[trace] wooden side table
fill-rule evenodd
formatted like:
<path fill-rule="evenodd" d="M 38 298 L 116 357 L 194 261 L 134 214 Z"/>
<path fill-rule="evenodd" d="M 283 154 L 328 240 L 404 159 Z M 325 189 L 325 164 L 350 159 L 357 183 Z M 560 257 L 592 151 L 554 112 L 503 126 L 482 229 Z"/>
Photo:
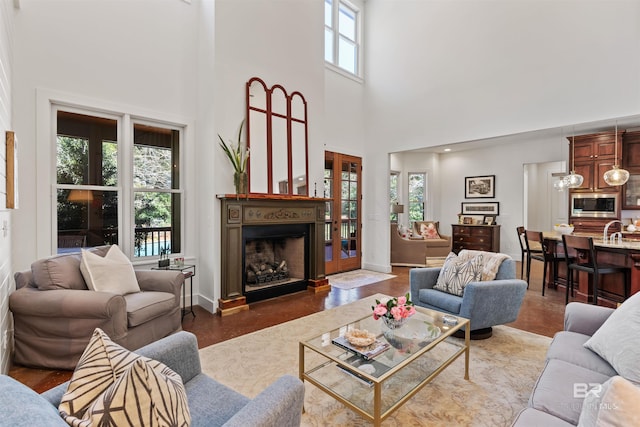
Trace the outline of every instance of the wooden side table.
<path fill-rule="evenodd" d="M 188 313 L 192 314 L 195 318 L 196 314 L 193 310 L 193 285 L 192 280 L 196 273 L 196 266 L 192 264 L 185 264 L 181 266 L 172 264 L 166 267 L 152 267 L 153 270 L 171 270 L 180 271 L 183 273 L 186 284 L 186 279 L 189 279 L 190 291 L 190 301 L 189 310 L 187 310 L 186 305 L 186 299 L 185 284 L 183 284 L 182 289 L 182 319 Z"/>

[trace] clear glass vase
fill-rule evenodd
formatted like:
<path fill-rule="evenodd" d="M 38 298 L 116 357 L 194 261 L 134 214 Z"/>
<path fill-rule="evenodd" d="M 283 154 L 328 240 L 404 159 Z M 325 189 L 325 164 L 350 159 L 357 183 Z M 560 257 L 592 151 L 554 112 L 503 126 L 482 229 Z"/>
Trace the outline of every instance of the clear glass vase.
<path fill-rule="evenodd" d="M 247 194 L 248 188 L 248 177 L 246 172 L 235 172 L 234 175 L 234 182 L 236 193 L 237 194 Z"/>
<path fill-rule="evenodd" d="M 398 319 L 386 317 L 382 317 L 384 323 L 388 329 L 398 329 L 402 327 L 408 320 L 410 318 L 404 318 Z"/>

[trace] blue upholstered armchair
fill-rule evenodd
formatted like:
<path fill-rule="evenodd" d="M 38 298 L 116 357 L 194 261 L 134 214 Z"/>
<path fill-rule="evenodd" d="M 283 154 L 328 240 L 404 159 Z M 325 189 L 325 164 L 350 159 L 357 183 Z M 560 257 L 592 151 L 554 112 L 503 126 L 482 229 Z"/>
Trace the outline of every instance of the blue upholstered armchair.
<path fill-rule="evenodd" d="M 181 331 L 135 350 L 137 354 L 162 362 L 180 375 L 185 386 L 192 427 L 205 426 L 245 427 L 300 426 L 304 395 L 304 385 L 298 378 L 291 375 L 282 375 L 251 400 L 203 373 L 201 367 L 196 336 L 188 332 Z M 0 375 L 0 427 L 11 426 L 68 426 L 59 415 L 58 407 L 69 383 L 64 383 L 39 395 L 21 383 L 5 375 Z"/>
<path fill-rule="evenodd" d="M 411 299 L 416 305 L 470 319 L 471 339 L 481 339 L 490 337 L 492 332 L 491 327 L 497 325 L 516 321 L 527 287 L 527 282 L 515 278 L 515 260 L 506 258 L 501 264 L 493 281 L 471 282 L 466 286 L 462 297 L 433 289 L 437 281 L 441 268 L 415 268 L 410 271 L 410 283 Z"/>

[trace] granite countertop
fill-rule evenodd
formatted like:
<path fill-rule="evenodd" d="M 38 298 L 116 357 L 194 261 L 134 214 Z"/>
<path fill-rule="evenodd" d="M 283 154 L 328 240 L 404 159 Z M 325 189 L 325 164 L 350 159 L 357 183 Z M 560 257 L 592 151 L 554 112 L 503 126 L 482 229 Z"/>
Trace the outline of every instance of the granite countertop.
<path fill-rule="evenodd" d="M 570 235 L 578 236 L 593 237 L 594 246 L 598 247 L 619 249 L 640 250 L 640 240 L 624 238 L 621 241 L 617 240 L 613 243 L 609 241 L 603 242 L 603 233 L 593 233 L 575 232 Z M 553 240 L 562 241 L 562 234 L 555 231 L 543 232 L 543 237 Z M 640 237 L 640 233 L 633 233 L 639 235 Z"/>

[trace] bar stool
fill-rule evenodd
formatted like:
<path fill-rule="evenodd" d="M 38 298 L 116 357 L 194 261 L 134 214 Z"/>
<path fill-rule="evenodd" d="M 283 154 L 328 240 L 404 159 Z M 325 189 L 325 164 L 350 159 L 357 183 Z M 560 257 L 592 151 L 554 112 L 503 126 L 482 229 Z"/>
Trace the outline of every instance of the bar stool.
<path fill-rule="evenodd" d="M 630 290 L 630 268 L 622 266 L 600 263 L 597 262 L 596 254 L 593 242 L 593 238 L 589 237 L 568 235 L 562 234 L 563 242 L 567 256 L 567 268 L 568 280 L 566 289 L 565 304 L 568 304 L 569 294 L 570 291 L 573 297 L 573 271 L 581 271 L 593 276 L 593 304 L 597 306 L 599 283 L 599 276 L 605 274 L 624 273 L 624 300 L 628 298 Z M 575 253 L 575 257 L 569 258 L 569 253 Z"/>
<path fill-rule="evenodd" d="M 554 250 L 549 250 L 543 237 L 543 233 L 539 231 L 535 231 L 525 230 L 525 234 L 527 246 L 531 251 L 531 242 L 535 242 L 540 245 L 540 251 L 530 253 L 530 259 L 534 259 L 543 262 L 542 296 L 545 296 L 546 280 L 547 278 L 548 264 L 551 263 L 552 282 L 554 286 L 557 286 L 558 276 L 558 264 L 566 260 L 566 253 L 559 253 L 554 247 Z M 529 276 L 530 270 L 530 260 L 527 269 L 527 276 Z"/>
<path fill-rule="evenodd" d="M 523 279 L 524 275 L 524 267 L 527 262 L 528 255 L 527 251 L 525 247 L 526 246 L 525 241 L 525 228 L 522 226 L 517 227 L 518 240 L 520 245 L 521 251 L 521 273 L 520 278 Z M 528 278 L 527 281 L 528 283 Z"/>

